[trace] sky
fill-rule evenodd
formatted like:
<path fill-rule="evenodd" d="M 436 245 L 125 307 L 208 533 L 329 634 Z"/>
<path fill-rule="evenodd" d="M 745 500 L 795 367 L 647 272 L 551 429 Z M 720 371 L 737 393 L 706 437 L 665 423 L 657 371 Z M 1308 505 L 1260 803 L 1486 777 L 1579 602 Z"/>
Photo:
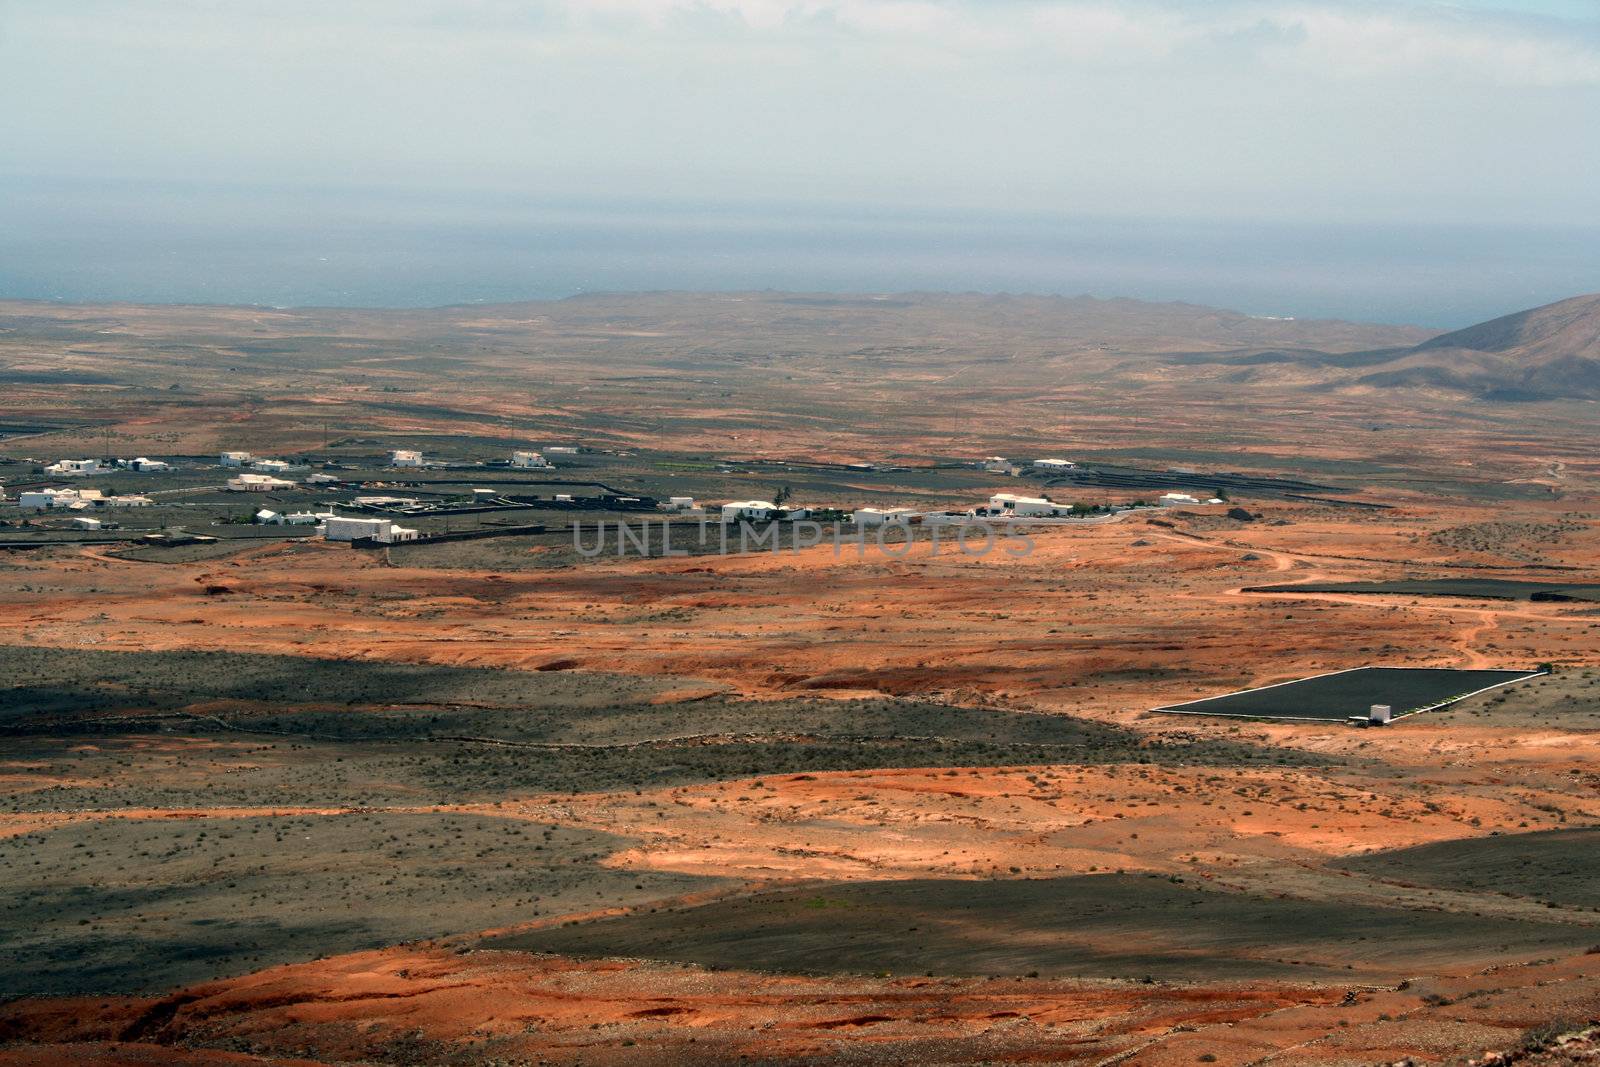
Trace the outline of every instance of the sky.
<path fill-rule="evenodd" d="M 635 211 L 658 205 L 825 214 L 921 211 L 996 215 L 1297 224 L 1594 227 L 1600 216 L 1600 0 L 371 0 L 0 0 L 0 190 L 49 190 L 50 211 L 106 210 L 109 189 L 155 183 L 219 226 L 240 214 L 264 223 L 315 193 L 319 209 L 393 216 L 410 197 L 456 216 L 491 221 L 497 213 L 560 203 L 564 210 Z"/>
<path fill-rule="evenodd" d="M 527 191 L 532 195 L 873 203 L 1212 216 L 1247 214 L 1468 221 L 1487 215 L 1558 222 L 1577 212 L 1600 216 L 1600 5 L 1590 0 L 1359 3 L 1352 0 L 352 0 L 0 0 L 0 157 L 10 173 Z"/>

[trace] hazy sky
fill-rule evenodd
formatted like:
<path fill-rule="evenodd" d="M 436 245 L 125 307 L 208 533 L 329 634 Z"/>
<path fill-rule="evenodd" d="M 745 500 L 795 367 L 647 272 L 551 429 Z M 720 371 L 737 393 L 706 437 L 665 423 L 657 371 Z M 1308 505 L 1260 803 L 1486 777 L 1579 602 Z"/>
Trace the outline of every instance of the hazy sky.
<path fill-rule="evenodd" d="M 0 0 L 0 174 L 37 180 L 122 178 L 504 193 L 617 201 L 818 202 L 1207 218 L 1595 223 L 1600 212 L 1600 1 L 1367 2 L 1344 0 L 168 0 Z"/>

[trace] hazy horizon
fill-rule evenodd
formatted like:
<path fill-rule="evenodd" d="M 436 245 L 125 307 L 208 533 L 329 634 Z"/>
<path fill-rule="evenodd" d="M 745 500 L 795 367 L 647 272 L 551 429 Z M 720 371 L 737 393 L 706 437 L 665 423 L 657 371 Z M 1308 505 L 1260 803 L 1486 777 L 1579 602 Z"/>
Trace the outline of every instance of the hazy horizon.
<path fill-rule="evenodd" d="M 137 183 L 80 183 L 76 188 L 12 179 L 0 209 L 0 298 L 85 302 L 197 303 L 284 306 L 417 307 L 559 298 L 595 292 L 773 289 L 818 292 L 1000 292 L 1181 301 L 1260 315 L 1414 324 L 1447 330 L 1564 298 L 1600 287 L 1600 228 L 1347 225 L 1111 218 L 808 206 L 693 204 L 530 203 L 522 199 Z"/>
<path fill-rule="evenodd" d="M 0 144 L 0 298 L 405 306 L 560 296 L 599 289 L 925 289 L 1081 293 L 1215 304 L 1251 313 L 1455 326 L 1600 288 L 1600 139 L 1583 132 L 1600 128 L 1600 5 L 1576 0 L 1006 0 L 357 0 L 344 4 L 0 0 Z"/>

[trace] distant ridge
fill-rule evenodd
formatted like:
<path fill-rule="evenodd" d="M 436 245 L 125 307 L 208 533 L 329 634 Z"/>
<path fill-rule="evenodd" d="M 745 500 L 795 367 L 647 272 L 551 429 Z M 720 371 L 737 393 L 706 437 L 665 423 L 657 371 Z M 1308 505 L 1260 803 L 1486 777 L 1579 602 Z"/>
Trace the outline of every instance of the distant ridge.
<path fill-rule="evenodd" d="M 1497 400 L 1600 399 L 1600 294 L 1590 294 L 1505 316 L 1430 339 L 1395 355 L 1359 379 L 1360 384 L 1379 387 L 1408 386 L 1455 389 Z"/>
<path fill-rule="evenodd" d="M 1174 362 L 1236 368 L 1223 379 L 1238 384 L 1295 384 L 1312 389 L 1413 389 L 1507 402 L 1565 399 L 1600 400 L 1600 294 L 1590 294 L 1515 313 L 1408 345 L 1334 353 L 1325 347 L 1246 347 L 1226 352 L 1194 352 L 1177 356 Z"/>

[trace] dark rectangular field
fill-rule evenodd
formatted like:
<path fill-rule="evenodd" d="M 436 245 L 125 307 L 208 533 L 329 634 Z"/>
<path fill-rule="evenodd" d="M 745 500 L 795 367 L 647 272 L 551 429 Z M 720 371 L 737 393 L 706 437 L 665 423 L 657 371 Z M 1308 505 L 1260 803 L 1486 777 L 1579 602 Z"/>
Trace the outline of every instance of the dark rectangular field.
<path fill-rule="evenodd" d="M 1513 670 L 1463 670 L 1444 668 L 1367 667 L 1354 669 L 1157 708 L 1158 712 L 1212 716 L 1335 721 L 1343 721 L 1353 716 L 1365 717 L 1372 705 L 1390 705 L 1394 719 L 1436 708 L 1482 691 L 1536 676 L 1536 672 Z"/>
<path fill-rule="evenodd" d="M 1442 579 L 1417 579 L 1371 582 L 1313 583 L 1247 587 L 1243 592 L 1300 594 L 1313 593 L 1331 593 L 1430 596 L 1529 601 L 1600 601 L 1600 584 L 1562 583 L 1476 578 L 1446 578 Z"/>

